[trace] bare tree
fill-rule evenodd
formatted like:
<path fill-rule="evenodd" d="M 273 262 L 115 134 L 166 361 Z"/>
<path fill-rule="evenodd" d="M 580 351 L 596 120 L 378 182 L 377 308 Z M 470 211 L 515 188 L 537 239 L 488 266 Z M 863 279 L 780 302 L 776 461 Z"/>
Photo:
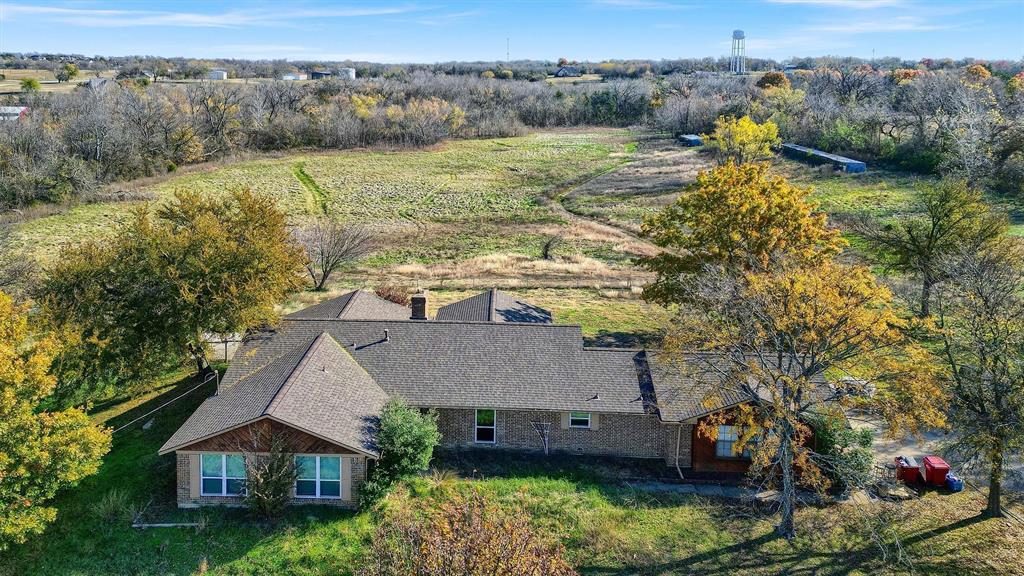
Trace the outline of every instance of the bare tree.
<path fill-rule="evenodd" d="M 1005 240 L 980 252 L 970 253 L 949 262 L 946 269 L 949 281 L 937 297 L 939 323 L 942 329 L 944 355 L 949 367 L 948 377 L 951 400 L 948 418 L 957 436 L 951 447 L 964 459 L 966 465 L 982 468 L 988 475 L 989 492 L 985 513 L 990 516 L 1002 516 L 1001 490 L 1008 459 L 1024 454 L 1024 278 L 1024 248 Z"/>
<path fill-rule="evenodd" d="M 341 267 L 366 255 L 372 249 L 373 235 L 367 228 L 355 225 L 346 226 L 326 218 L 320 218 L 309 226 L 296 231 L 297 238 L 305 248 L 307 257 L 306 269 L 312 282 L 314 291 L 323 290 L 331 275 Z"/>

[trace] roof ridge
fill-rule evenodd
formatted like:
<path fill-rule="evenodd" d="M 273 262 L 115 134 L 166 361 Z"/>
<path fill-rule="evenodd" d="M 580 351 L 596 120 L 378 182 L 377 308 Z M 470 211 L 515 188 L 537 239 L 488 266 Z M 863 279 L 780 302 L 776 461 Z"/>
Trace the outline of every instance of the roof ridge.
<path fill-rule="evenodd" d="M 278 401 L 284 394 L 294 381 L 305 369 L 313 353 L 318 350 L 325 337 L 330 337 L 325 330 L 319 334 L 307 347 L 306 350 L 292 369 L 274 394 L 272 398 L 262 412 L 263 415 L 272 415 Z"/>
<path fill-rule="evenodd" d="M 497 289 L 493 286 L 488 292 L 488 322 L 495 322 L 495 298 L 497 294 Z"/>
<path fill-rule="evenodd" d="M 334 318 L 306 318 L 284 317 L 281 322 L 321 322 L 325 321 L 334 322 L 385 322 L 424 325 L 441 324 L 463 324 L 493 326 L 528 326 L 540 328 L 581 328 L 581 324 L 568 324 L 537 322 L 494 322 L 475 320 L 440 320 L 432 319 L 427 321 L 406 319 L 356 319 Z"/>

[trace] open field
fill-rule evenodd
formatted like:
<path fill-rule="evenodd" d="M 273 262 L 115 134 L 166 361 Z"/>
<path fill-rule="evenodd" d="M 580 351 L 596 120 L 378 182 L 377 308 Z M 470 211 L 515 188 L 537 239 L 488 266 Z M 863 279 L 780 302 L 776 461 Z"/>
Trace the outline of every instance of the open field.
<path fill-rule="evenodd" d="M 21 93 L 20 81 L 24 78 L 34 78 L 40 81 L 42 92 L 69 92 L 75 89 L 78 84 L 91 78 L 97 77 L 97 73 L 91 70 L 83 71 L 72 81 L 64 83 L 58 83 L 54 75 L 50 70 L 38 69 L 0 69 L 0 74 L 4 75 L 5 79 L 0 81 L 0 94 Z M 117 73 L 112 70 L 100 71 L 98 77 L 113 78 Z"/>
<path fill-rule="evenodd" d="M 426 475 L 391 497 L 396 506 L 433 507 L 454 492 L 475 488 L 501 506 L 525 509 L 536 526 L 565 544 L 567 557 L 584 575 L 664 574 L 908 574 L 1024 574 L 1024 564 L 1018 552 L 1024 544 L 1024 528 L 1004 520 L 984 520 L 975 515 L 983 503 L 969 492 L 952 495 L 930 492 L 923 499 L 893 506 L 883 540 L 901 539 L 907 558 L 899 563 L 892 554 L 885 560 L 866 528 L 874 522 L 870 509 L 844 504 L 802 509 L 798 515 L 799 538 L 791 544 L 771 536 L 771 518 L 759 510 L 718 499 L 639 489 L 624 481 L 601 481 L 588 461 L 494 454 L 490 456 L 441 456 L 436 468 L 476 469 L 475 480 L 449 474 Z M 376 522 L 372 514 L 296 507 L 275 525 L 252 521 L 242 509 L 177 510 L 174 506 L 174 457 L 155 455 L 158 447 L 205 396 L 213 392 L 211 385 L 161 411 L 145 431 L 139 423 L 117 435 L 99 473 L 57 498 L 58 519 L 44 534 L 0 556 L 0 576 L 73 575 L 180 575 L 200 573 L 203 566 L 211 575 L 352 575 L 371 540 Z M 111 426 L 123 424 L 192 387 L 191 380 L 161 382 L 152 393 L 133 400 L 114 401 L 96 409 L 94 418 Z M 144 521 L 200 522 L 198 528 L 131 529 L 130 522 L 139 512 Z"/>

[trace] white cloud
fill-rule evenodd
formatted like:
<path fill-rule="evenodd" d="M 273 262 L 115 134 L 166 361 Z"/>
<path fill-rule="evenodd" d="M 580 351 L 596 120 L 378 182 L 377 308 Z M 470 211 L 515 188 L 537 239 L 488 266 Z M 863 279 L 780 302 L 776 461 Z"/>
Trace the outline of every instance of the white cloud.
<path fill-rule="evenodd" d="M 884 32 L 909 31 L 930 31 L 954 28 L 954 25 L 944 25 L 927 23 L 919 18 L 911 16 L 895 16 L 883 19 L 862 20 L 842 22 L 831 22 L 812 27 L 814 30 L 844 34 L 858 34 Z"/>
<path fill-rule="evenodd" d="M 593 4 L 597 6 L 604 7 L 620 8 L 640 10 L 669 10 L 686 9 L 692 7 L 687 5 L 658 0 L 593 0 Z"/>
<path fill-rule="evenodd" d="M 342 18 L 402 14 L 419 9 L 411 6 L 340 8 L 312 8 L 304 9 L 287 6 L 280 11 L 258 9 L 236 10 L 218 13 L 208 13 L 144 10 L 70 8 L 16 4 L 5 4 L 0 7 L 0 18 L 6 21 L 19 16 L 32 16 L 56 22 L 89 27 L 118 27 L 153 26 L 230 28 L 244 26 L 282 26 L 291 21 L 324 18 Z"/>
<path fill-rule="evenodd" d="M 906 4 L 905 0 L 766 0 L 770 3 L 779 4 L 794 4 L 856 9 L 874 9 L 878 8 L 898 6 Z"/>

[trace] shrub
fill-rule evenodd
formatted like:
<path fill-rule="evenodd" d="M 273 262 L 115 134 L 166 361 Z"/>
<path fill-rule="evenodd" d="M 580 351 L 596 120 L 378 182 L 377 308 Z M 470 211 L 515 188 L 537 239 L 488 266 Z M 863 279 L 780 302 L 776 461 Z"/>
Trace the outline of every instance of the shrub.
<path fill-rule="evenodd" d="M 834 485 L 846 489 L 858 488 L 867 485 L 870 480 L 873 463 L 873 452 L 871 448 L 873 435 L 870 429 L 852 429 L 847 421 L 832 417 L 827 417 L 813 424 L 817 446 L 817 455 L 815 459 L 819 465 L 828 475 Z"/>
<path fill-rule="evenodd" d="M 21 81 L 20 86 L 22 91 L 29 92 L 38 92 L 41 88 L 41 84 L 37 79 L 33 78 L 26 78 Z"/>
<path fill-rule="evenodd" d="M 563 557 L 561 547 L 529 523 L 528 515 L 518 506 L 508 510 L 488 501 L 476 490 L 467 495 L 456 495 L 431 510 L 424 510 L 420 514 L 404 509 L 385 519 L 379 527 L 362 571 L 363 576 L 404 576 L 410 574 L 427 574 L 443 576 L 480 576 L 497 574 L 543 576 L 568 576 L 576 573 Z"/>
<path fill-rule="evenodd" d="M 720 163 L 725 163 L 729 158 L 741 163 L 757 160 L 771 155 L 773 147 L 778 146 L 781 142 L 778 136 L 778 128 L 773 122 L 767 121 L 759 125 L 748 116 L 744 116 L 740 118 L 730 117 L 720 117 L 715 123 L 715 129 L 712 134 L 704 137 L 711 149 L 715 151 Z"/>
<path fill-rule="evenodd" d="M 105 493 L 102 497 L 91 505 L 91 512 L 95 517 L 108 523 L 125 523 L 133 521 L 137 511 L 127 492 L 118 488 L 114 488 Z"/>
<path fill-rule="evenodd" d="M 766 89 L 771 88 L 786 88 L 790 87 L 790 82 L 784 73 L 776 71 L 771 71 L 766 73 L 760 78 L 756 84 L 758 88 Z"/>
<path fill-rule="evenodd" d="M 297 470 L 294 464 L 294 454 L 288 450 L 284 439 L 278 436 L 270 436 L 268 442 L 269 446 L 266 454 L 251 453 L 245 456 L 246 477 L 244 502 L 254 514 L 265 519 L 273 519 L 279 516 L 290 503 L 292 491 L 297 475 Z M 255 448 L 261 444 L 259 437 L 254 439 Z"/>
<path fill-rule="evenodd" d="M 491 79 L 495 78 L 495 74 L 493 71 L 489 70 L 485 70 L 480 75 L 482 78 Z"/>
<path fill-rule="evenodd" d="M 381 414 L 377 440 L 381 455 L 371 477 L 363 486 L 361 492 L 361 502 L 364 506 L 372 504 L 388 493 L 394 485 L 404 479 L 428 469 L 433 450 L 440 440 L 440 435 L 437 429 L 436 412 L 431 411 L 423 413 L 406 405 L 400 398 L 392 398 L 384 407 Z"/>
<path fill-rule="evenodd" d="M 393 284 L 382 284 L 375 289 L 375 294 L 379 297 L 394 303 L 404 306 L 408 306 L 410 302 L 409 290 L 404 287 Z"/>

